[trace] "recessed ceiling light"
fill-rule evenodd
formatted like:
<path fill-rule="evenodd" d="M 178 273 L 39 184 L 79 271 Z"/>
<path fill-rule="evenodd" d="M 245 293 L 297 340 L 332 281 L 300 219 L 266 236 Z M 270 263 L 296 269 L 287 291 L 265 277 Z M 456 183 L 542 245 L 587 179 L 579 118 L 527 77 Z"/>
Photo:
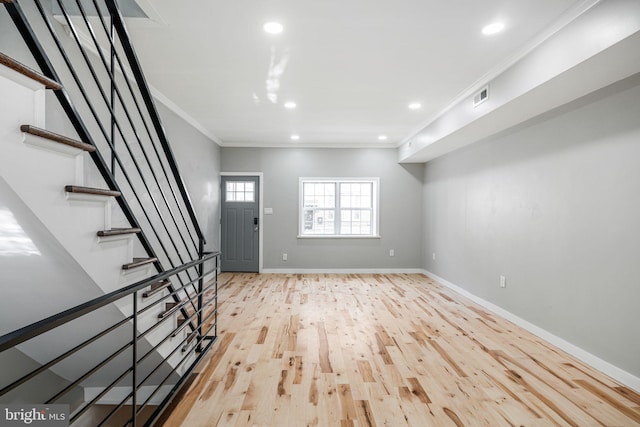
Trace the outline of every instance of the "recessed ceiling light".
<path fill-rule="evenodd" d="M 505 25 L 501 22 L 496 22 L 483 27 L 482 32 L 485 35 L 492 35 L 500 32 L 504 29 Z"/>
<path fill-rule="evenodd" d="M 264 31 L 270 34 L 278 34 L 282 33 L 283 29 L 283 25 L 281 23 L 272 21 L 273 22 L 269 22 L 265 23 L 263 27 Z"/>
<path fill-rule="evenodd" d="M 291 135 L 290 139 L 294 141 L 296 141 L 300 139 L 300 135 L 296 134 L 292 134 L 294 135 Z"/>
<path fill-rule="evenodd" d="M 378 140 L 383 141 L 387 140 L 388 136 L 387 138 L 387 135 L 379 135 L 378 138 Z"/>
<path fill-rule="evenodd" d="M 416 110 L 421 108 L 422 106 L 420 103 L 416 102 L 409 104 L 408 107 L 409 108 L 413 110 Z"/>
<path fill-rule="evenodd" d="M 284 103 L 284 107 L 288 109 L 294 109 L 298 106 L 297 105 L 296 103 L 292 101 L 289 101 Z"/>

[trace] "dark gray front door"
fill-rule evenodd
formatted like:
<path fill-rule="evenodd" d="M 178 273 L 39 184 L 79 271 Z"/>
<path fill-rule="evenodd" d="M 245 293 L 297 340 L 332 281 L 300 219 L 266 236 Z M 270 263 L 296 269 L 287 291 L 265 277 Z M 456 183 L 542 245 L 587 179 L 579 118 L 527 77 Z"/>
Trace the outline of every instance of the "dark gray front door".
<path fill-rule="evenodd" d="M 259 198 L 259 176 L 222 176 L 222 199 L 221 208 L 222 212 L 221 223 L 222 232 L 221 241 L 222 250 L 221 263 L 222 271 L 247 272 L 259 272 L 259 211 L 260 207 Z"/>

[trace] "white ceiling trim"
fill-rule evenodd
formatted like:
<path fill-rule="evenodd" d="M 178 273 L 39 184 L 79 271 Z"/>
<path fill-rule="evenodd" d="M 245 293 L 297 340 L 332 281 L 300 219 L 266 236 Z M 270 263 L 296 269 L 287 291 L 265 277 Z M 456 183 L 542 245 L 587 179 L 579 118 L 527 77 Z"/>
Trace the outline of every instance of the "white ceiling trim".
<path fill-rule="evenodd" d="M 151 93 L 155 99 L 163 104 L 171 111 L 181 118 L 219 146 L 223 146 L 222 141 L 210 132 L 201 124 L 166 96 L 154 87 L 148 83 Z"/>
<path fill-rule="evenodd" d="M 501 94 L 478 108 L 471 110 L 470 101 L 459 103 L 447 115 L 436 121 L 398 149 L 399 161 L 403 163 L 422 163 L 458 149 L 525 121 L 542 113 L 568 103 L 587 94 L 638 73 L 640 61 L 640 6 L 632 1 L 620 2 L 602 2 L 598 8 L 576 20 L 564 30 L 562 36 L 550 39 L 512 68 L 506 71 L 492 82 L 492 90 Z M 572 48 L 590 37 L 598 41 L 584 45 L 582 50 Z"/>
<path fill-rule="evenodd" d="M 296 141 L 290 142 L 268 143 L 261 144 L 257 147 L 255 143 L 247 142 L 218 143 L 222 147 L 255 148 L 363 148 L 396 149 L 397 145 L 393 143 L 373 143 L 375 142 L 360 143 L 307 143 Z"/>
<path fill-rule="evenodd" d="M 560 31 L 580 16 L 602 1 L 603 0 L 584 0 L 568 10 L 564 14 L 559 17 L 545 30 L 504 61 L 493 68 L 456 96 L 441 110 L 427 119 L 411 131 L 408 135 L 395 145 L 398 148 L 411 141 L 422 131 L 451 110 L 457 105 L 488 84 L 493 80 L 529 54 L 544 42 Z"/>

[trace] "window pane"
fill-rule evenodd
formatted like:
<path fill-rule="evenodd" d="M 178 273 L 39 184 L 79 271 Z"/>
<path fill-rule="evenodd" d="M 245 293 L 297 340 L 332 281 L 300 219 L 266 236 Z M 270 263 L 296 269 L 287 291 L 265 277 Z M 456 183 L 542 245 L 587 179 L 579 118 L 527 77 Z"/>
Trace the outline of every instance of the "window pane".
<path fill-rule="evenodd" d="M 225 199 L 226 201 L 243 202 L 254 202 L 255 200 L 254 182 L 240 182 L 235 181 L 231 182 L 226 182 L 226 190 Z"/>
<path fill-rule="evenodd" d="M 335 233 L 335 224 L 333 211 L 329 210 L 313 209 L 307 209 L 305 212 L 303 234 L 327 235 L 331 235 Z"/>
<path fill-rule="evenodd" d="M 342 208 L 372 208 L 372 183 L 340 183 L 340 203 Z"/>
<path fill-rule="evenodd" d="M 331 208 L 335 207 L 335 183 L 313 182 L 309 182 L 303 184 L 303 198 L 305 207 L 310 207 Z"/>
<path fill-rule="evenodd" d="M 301 234 L 310 235 L 371 235 L 375 230 L 373 222 L 374 215 L 373 210 L 373 205 L 375 190 L 375 181 L 354 181 L 346 180 L 324 181 L 301 180 L 302 199 L 301 204 Z M 340 212 L 335 211 L 339 206 Z"/>
<path fill-rule="evenodd" d="M 340 230 L 341 234 L 356 235 L 367 235 L 372 233 L 372 226 L 371 221 L 372 215 L 370 210 L 355 210 L 343 209 L 341 212 L 341 219 Z"/>

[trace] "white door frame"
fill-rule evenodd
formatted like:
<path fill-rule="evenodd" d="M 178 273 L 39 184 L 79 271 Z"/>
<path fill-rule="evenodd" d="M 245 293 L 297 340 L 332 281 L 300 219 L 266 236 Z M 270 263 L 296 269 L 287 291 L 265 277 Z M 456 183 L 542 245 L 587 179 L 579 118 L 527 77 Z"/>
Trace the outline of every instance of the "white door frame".
<path fill-rule="evenodd" d="M 263 233 L 264 223 L 263 219 L 264 211 L 264 204 L 263 191 L 264 181 L 262 172 L 221 172 L 219 176 L 244 176 L 259 177 L 259 201 L 260 199 L 259 208 L 259 253 L 258 255 L 259 259 L 258 272 L 262 274 L 263 268 Z M 220 199 L 219 203 L 221 204 L 224 193 L 222 188 L 220 194 Z M 219 234 L 222 238 L 221 225 L 221 216 L 219 222 Z M 219 215 L 222 215 L 221 210 Z"/>

